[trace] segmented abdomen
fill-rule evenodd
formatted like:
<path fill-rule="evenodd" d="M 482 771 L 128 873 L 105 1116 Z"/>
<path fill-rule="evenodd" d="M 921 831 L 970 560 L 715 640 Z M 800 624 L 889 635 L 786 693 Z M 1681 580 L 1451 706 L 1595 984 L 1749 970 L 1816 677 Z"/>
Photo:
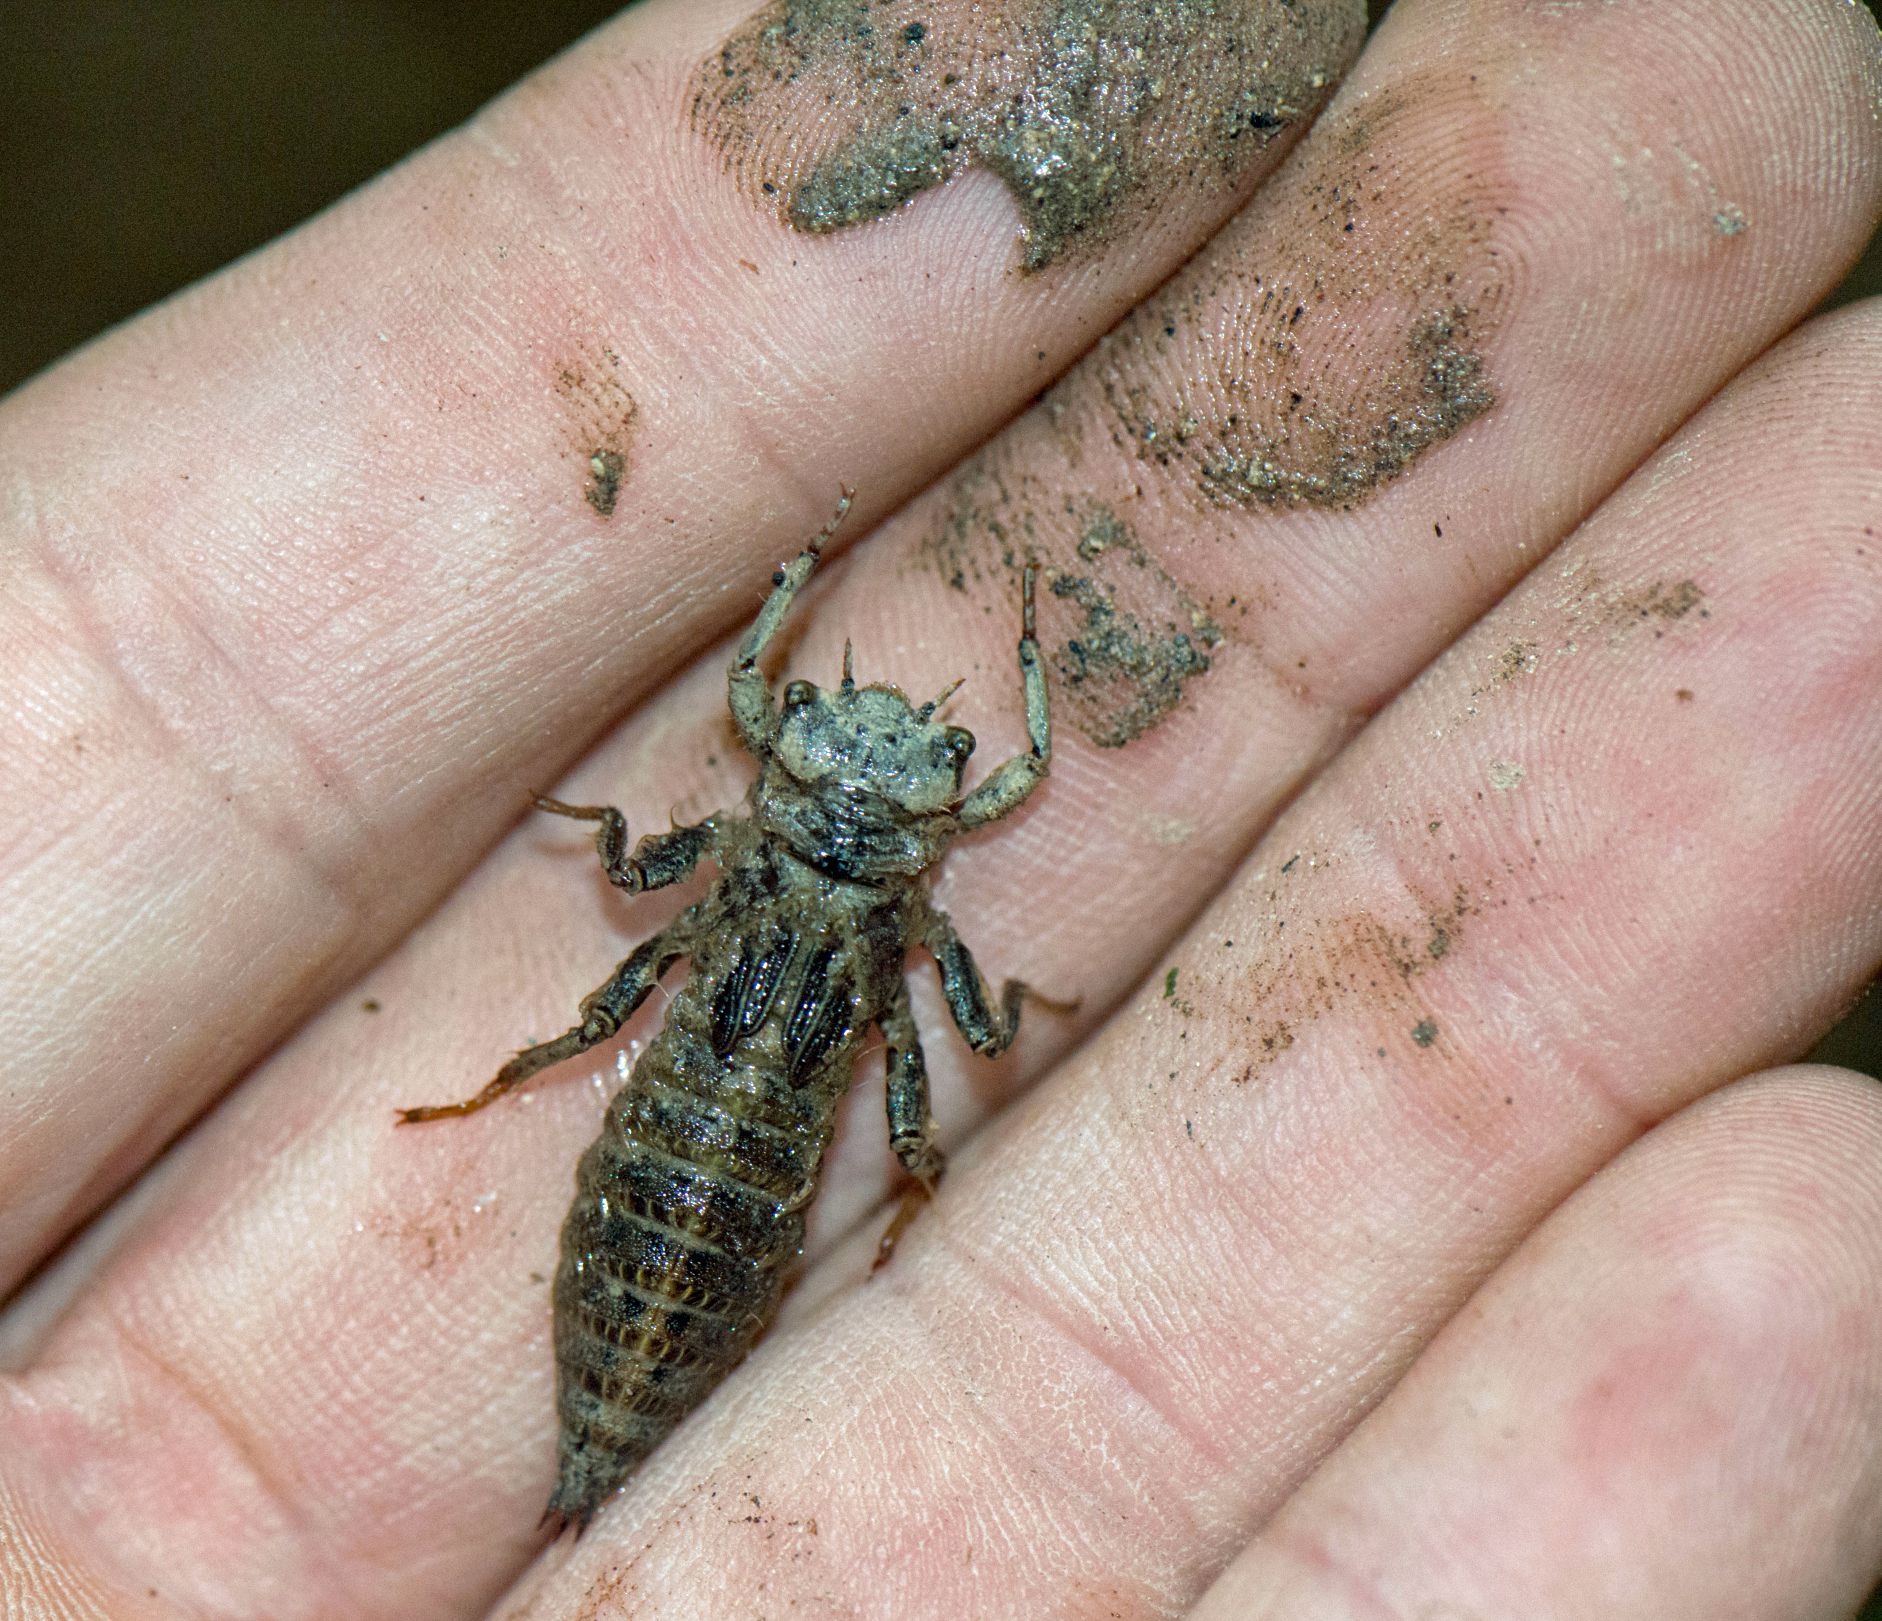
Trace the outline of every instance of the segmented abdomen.
<path fill-rule="evenodd" d="M 665 1024 L 609 1107 L 603 1131 L 578 1163 L 576 1195 L 563 1228 L 554 1310 L 560 1428 L 558 1476 L 549 1516 L 580 1523 L 738 1362 L 775 1311 L 785 1270 L 801 1248 L 804 1208 L 812 1193 L 841 1087 L 813 1083 L 839 1071 L 846 1085 L 861 1013 L 845 986 L 830 984 L 830 954 L 785 937 L 732 946 L 719 965 L 696 964 L 694 976 L 669 1006 Z"/>

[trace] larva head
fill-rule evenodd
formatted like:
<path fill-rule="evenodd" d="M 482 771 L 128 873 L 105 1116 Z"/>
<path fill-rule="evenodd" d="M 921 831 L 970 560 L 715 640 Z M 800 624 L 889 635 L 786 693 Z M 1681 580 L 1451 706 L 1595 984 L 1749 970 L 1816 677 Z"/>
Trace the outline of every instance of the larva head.
<path fill-rule="evenodd" d="M 855 686 L 846 675 L 843 686 L 831 691 L 802 680 L 792 681 L 783 693 L 783 714 L 772 757 L 795 779 L 808 788 L 873 795 L 912 815 L 925 816 L 949 810 L 961 797 L 963 772 L 976 744 L 970 731 L 932 719 L 940 699 L 915 707 L 898 688 L 886 685 Z"/>

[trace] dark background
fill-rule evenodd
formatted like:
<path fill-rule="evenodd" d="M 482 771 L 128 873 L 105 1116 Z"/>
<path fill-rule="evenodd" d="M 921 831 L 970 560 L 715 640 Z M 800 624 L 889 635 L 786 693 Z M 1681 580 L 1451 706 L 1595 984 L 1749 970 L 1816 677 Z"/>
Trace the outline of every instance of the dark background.
<path fill-rule="evenodd" d="M 472 111 L 515 79 L 620 8 L 607 0 L 143 0 L 0 0 L 0 393 L 102 329 L 287 229 Z M 1882 292 L 1882 253 L 1872 246 L 1851 290 Z M 1387 1 L 1371 0 L 1376 21 Z"/>
<path fill-rule="evenodd" d="M 145 0 L 0 0 L 0 393 L 106 327 L 273 237 L 468 115 L 513 80 L 621 8 L 605 0 Z M 1821 1045 L 1816 1056 L 1882 1075 L 1882 996 L 1874 993 Z M 1882 291 L 1881 236 L 1832 302 Z M 1863 1616 L 1882 1621 L 1881 1595 Z M 1372 0 L 1375 22 L 1388 0 Z"/>

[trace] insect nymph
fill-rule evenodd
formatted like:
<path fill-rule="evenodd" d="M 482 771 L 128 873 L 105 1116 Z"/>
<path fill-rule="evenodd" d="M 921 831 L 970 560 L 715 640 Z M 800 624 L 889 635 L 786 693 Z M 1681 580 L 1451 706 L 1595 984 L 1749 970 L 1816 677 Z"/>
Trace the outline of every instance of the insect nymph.
<path fill-rule="evenodd" d="M 933 718 L 943 696 L 915 707 L 892 685 L 855 685 L 847 646 L 839 689 L 792 680 L 777 705 L 758 664 L 850 501 L 847 491 L 833 523 L 781 572 L 729 670 L 730 715 L 760 768 L 744 815 L 719 815 L 642 838 L 630 853 L 621 812 L 536 797 L 541 809 L 598 823 L 597 847 L 610 881 L 630 895 L 676 883 L 709 858 L 720 871 L 709 893 L 627 957 L 581 1004 L 581 1021 L 561 1036 L 517 1053 L 480 1094 L 462 1103 L 402 1111 L 405 1122 L 475 1112 L 543 1069 L 612 1038 L 672 964 L 687 957 L 692 970 L 579 1164 L 553 1291 L 559 1422 L 558 1474 L 545 1519 L 578 1526 L 742 1357 L 774 1313 L 859 1049 L 873 1024 L 885 1035 L 890 1147 L 918 1184 L 932 1190 L 944 1163 L 933 1138 L 926 1071 L 904 976 L 904 956 L 918 946 L 934 956 L 951 1016 L 977 1052 L 996 1055 L 1014 1039 L 1025 986 L 1009 980 L 996 1003 L 947 916 L 929 902 L 925 876 L 954 836 L 1013 812 L 1047 774 L 1050 752 L 1047 687 L 1034 632 L 1033 574 L 1025 572 L 1019 651 L 1029 746 L 963 795 L 972 734 Z"/>

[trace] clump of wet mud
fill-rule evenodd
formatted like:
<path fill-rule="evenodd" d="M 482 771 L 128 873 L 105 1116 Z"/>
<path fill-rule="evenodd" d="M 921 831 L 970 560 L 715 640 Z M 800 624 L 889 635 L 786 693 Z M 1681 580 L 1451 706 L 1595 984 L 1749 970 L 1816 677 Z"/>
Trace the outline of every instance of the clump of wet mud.
<path fill-rule="evenodd" d="M 1466 174 L 1435 198 L 1403 175 L 1420 139 L 1421 86 L 1413 84 L 1381 92 L 1323 124 L 1306 148 L 1170 287 L 1131 317 L 1096 360 L 1102 424 L 1083 419 L 1074 431 L 1107 433 L 1142 460 L 1183 472 L 1211 505 L 1357 507 L 1431 449 L 1491 409 L 1497 398 L 1481 348 L 1502 304 L 1503 274 L 1488 236 L 1497 211 L 1486 184 Z M 1089 410 L 1092 386 L 1075 378 L 1062 387 L 1079 410 Z"/>
<path fill-rule="evenodd" d="M 1363 37 L 1364 7 L 1355 0 L 1015 0 L 998 8 L 958 0 L 773 0 L 702 65 L 692 123 L 720 148 L 735 176 L 801 232 L 828 232 L 882 217 L 972 163 L 1003 179 L 1022 211 L 1022 265 L 1037 271 L 1077 245 L 1102 241 L 1143 220 L 1186 182 L 1233 188 L 1275 138 L 1315 110 Z"/>
<path fill-rule="evenodd" d="M 1221 639 L 1212 624 L 1200 635 L 1171 626 L 1151 631 L 1132 615 L 1119 609 L 1111 590 L 1086 576 L 1059 575 L 1050 583 L 1053 595 L 1071 600 L 1084 614 L 1081 626 L 1056 649 L 1054 662 L 1068 701 L 1080 715 L 1080 728 L 1102 747 L 1120 747 L 1144 733 L 1179 704 L 1186 681 L 1209 671 L 1210 660 L 1205 649 Z"/>
<path fill-rule="evenodd" d="M 1041 611 L 1042 636 L 1056 679 L 1054 701 L 1059 713 L 1101 748 L 1123 747 L 1154 727 L 1180 704 L 1190 683 L 1211 670 L 1211 651 L 1225 639 L 1217 623 L 1188 590 L 1162 567 L 1112 505 L 1094 499 L 1062 498 L 1043 523 L 1032 502 L 1032 480 L 1009 478 L 983 461 L 957 479 L 954 504 L 927 548 L 952 586 L 965 593 L 969 582 L 1001 577 L 1003 594 L 1025 565 L 1036 567 L 1046 591 L 1073 612 L 1069 628 L 1059 614 Z"/>
<path fill-rule="evenodd" d="M 1122 747 L 1156 725 L 1182 701 L 1186 684 L 1211 669 L 1210 651 L 1224 639 L 1218 625 L 1147 553 L 1131 528 L 1108 505 L 1093 502 L 1083 515 L 1074 554 L 1091 572 L 1048 571 L 1049 590 L 1083 612 L 1077 628 L 1050 648 L 1061 683 L 1062 701 L 1082 731 L 1101 747 Z M 1128 593 L 1144 609 L 1156 607 L 1149 623 L 1119 602 L 1119 584 L 1137 587 Z M 1120 562 L 1140 578 L 1118 581 Z"/>

